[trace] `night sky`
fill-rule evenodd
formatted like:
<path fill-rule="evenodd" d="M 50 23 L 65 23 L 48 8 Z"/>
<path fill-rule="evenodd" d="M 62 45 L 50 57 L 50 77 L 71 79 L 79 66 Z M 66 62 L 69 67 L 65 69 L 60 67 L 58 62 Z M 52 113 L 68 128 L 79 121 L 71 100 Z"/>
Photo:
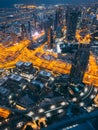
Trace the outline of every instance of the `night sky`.
<path fill-rule="evenodd" d="M 5 8 L 14 7 L 12 5 L 16 3 L 29 3 L 27 4 L 31 3 L 38 4 L 38 5 L 43 4 L 48 4 L 46 5 L 54 4 L 63 3 L 67 3 L 71 4 L 69 3 L 75 4 L 86 3 L 97 2 L 98 0 L 0 0 L 0 8 L 3 7 L 1 8 L 7 7 Z"/>

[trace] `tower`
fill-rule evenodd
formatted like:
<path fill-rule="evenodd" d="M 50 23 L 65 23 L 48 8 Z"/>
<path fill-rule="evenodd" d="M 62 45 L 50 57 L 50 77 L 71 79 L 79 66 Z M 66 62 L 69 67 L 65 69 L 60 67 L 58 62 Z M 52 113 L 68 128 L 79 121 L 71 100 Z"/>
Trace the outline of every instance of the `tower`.
<path fill-rule="evenodd" d="M 29 38 L 32 42 L 32 38 L 31 29 L 31 25 L 29 20 L 28 22 L 28 30 Z"/>
<path fill-rule="evenodd" d="M 62 22 L 62 14 L 63 10 L 59 7 L 60 8 L 56 9 L 54 21 L 54 30 L 56 30 L 58 26 L 61 26 Z"/>
<path fill-rule="evenodd" d="M 90 44 L 80 44 L 78 49 L 75 55 L 73 63 L 70 74 L 70 82 L 72 83 L 76 83 L 74 84 L 78 83 L 81 83 L 83 79 L 84 74 L 87 67 L 90 53 Z"/>
<path fill-rule="evenodd" d="M 68 41 L 71 41 L 75 39 L 76 28 L 78 20 L 79 12 L 77 8 L 68 8 L 66 14 L 66 20 L 67 30 L 66 37 Z"/>
<path fill-rule="evenodd" d="M 27 37 L 27 31 L 24 23 L 23 25 L 22 23 L 21 28 L 21 35 L 23 40 L 25 37 Z"/>
<path fill-rule="evenodd" d="M 28 49 L 32 49 L 30 50 L 34 49 L 33 43 L 33 39 L 31 31 L 31 25 L 29 20 L 28 23 L 28 32 L 30 43 L 28 47 Z"/>
<path fill-rule="evenodd" d="M 53 48 L 53 32 L 52 27 L 49 27 L 48 29 L 47 36 L 48 48 L 51 49 Z"/>
<path fill-rule="evenodd" d="M 58 25 L 58 11 L 56 9 L 54 20 L 54 29 L 55 31 Z"/>
<path fill-rule="evenodd" d="M 70 74 L 69 82 L 69 86 L 68 89 L 70 97 L 72 101 L 73 102 L 81 107 L 87 107 L 91 106 L 92 103 L 94 103 L 94 99 L 96 98 L 98 91 L 93 85 L 87 85 L 82 82 L 83 80 L 84 74 L 87 68 L 90 52 L 90 44 L 80 44 L 80 45 L 75 55 L 73 63 Z"/>

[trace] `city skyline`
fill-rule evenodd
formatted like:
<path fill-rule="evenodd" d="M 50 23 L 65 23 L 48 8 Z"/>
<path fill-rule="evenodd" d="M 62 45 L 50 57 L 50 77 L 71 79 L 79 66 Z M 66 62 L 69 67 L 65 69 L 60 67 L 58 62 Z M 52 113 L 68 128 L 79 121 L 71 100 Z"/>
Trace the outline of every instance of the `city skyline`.
<path fill-rule="evenodd" d="M 28 4 L 33 4 L 31 3 L 39 5 L 42 4 L 50 5 L 53 4 L 60 4 L 58 3 L 65 4 L 78 4 L 82 3 L 80 4 L 84 3 L 85 4 L 97 2 L 97 0 L 85 0 L 87 1 L 83 0 L 82 1 L 80 0 L 0 0 L 0 8 L 8 8 L 13 7 L 14 4 L 22 4 L 23 2 L 23 4 L 27 3 Z"/>

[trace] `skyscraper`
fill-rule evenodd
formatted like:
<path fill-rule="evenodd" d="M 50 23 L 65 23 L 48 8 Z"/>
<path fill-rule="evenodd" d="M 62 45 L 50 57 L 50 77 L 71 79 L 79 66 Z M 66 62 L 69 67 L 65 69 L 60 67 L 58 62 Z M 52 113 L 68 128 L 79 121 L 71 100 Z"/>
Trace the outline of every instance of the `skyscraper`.
<path fill-rule="evenodd" d="M 29 38 L 32 42 L 32 38 L 31 29 L 31 25 L 29 20 L 28 22 L 28 28 Z"/>
<path fill-rule="evenodd" d="M 22 39 L 27 38 L 27 30 L 25 24 L 22 24 L 21 27 L 21 35 Z"/>
<path fill-rule="evenodd" d="M 80 44 L 78 49 L 75 55 L 73 63 L 70 74 L 70 82 L 77 83 L 81 83 L 83 79 L 84 74 L 86 70 L 88 63 L 90 52 L 90 44 Z"/>
<path fill-rule="evenodd" d="M 55 31 L 58 25 L 58 14 L 57 10 L 56 10 L 54 22 L 54 29 Z"/>
<path fill-rule="evenodd" d="M 58 7 L 60 8 L 56 9 L 54 22 L 54 30 L 56 30 L 58 26 L 61 26 L 62 24 L 62 16 L 63 12 L 62 8 Z"/>
<path fill-rule="evenodd" d="M 47 35 L 48 48 L 51 49 L 53 48 L 53 30 L 51 26 L 48 30 Z"/>
<path fill-rule="evenodd" d="M 68 41 L 71 41 L 75 39 L 76 28 L 78 20 L 79 12 L 77 8 L 69 8 L 68 6 L 66 14 L 66 22 L 67 28 L 66 37 Z"/>

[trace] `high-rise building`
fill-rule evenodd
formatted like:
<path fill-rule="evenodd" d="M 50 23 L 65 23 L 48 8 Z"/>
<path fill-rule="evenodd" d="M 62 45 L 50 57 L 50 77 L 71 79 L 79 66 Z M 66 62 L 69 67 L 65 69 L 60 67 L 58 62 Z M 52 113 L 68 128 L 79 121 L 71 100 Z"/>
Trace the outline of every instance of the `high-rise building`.
<path fill-rule="evenodd" d="M 57 9 L 55 13 L 54 24 L 54 30 L 56 30 L 58 26 L 59 13 Z"/>
<path fill-rule="evenodd" d="M 66 17 L 66 22 L 67 28 L 66 37 L 68 41 L 71 41 L 75 39 L 76 28 L 78 20 L 79 13 L 80 13 L 77 8 L 67 8 Z"/>
<path fill-rule="evenodd" d="M 47 34 L 47 30 L 50 28 L 51 24 L 50 23 L 50 19 L 48 18 L 44 21 L 43 25 L 44 23 L 43 27 L 44 26 L 45 33 Z"/>
<path fill-rule="evenodd" d="M 32 40 L 31 28 L 31 25 L 29 20 L 28 23 L 28 27 L 29 39 Z"/>
<path fill-rule="evenodd" d="M 54 17 L 54 30 L 56 30 L 58 23 L 58 17 L 57 12 L 56 10 Z"/>
<path fill-rule="evenodd" d="M 21 27 L 21 35 L 22 39 L 23 39 L 27 37 L 27 30 L 25 24 L 22 24 Z"/>
<path fill-rule="evenodd" d="M 88 44 L 80 44 L 78 49 L 75 55 L 73 63 L 70 74 L 70 82 L 75 83 L 81 83 L 83 79 L 84 74 L 86 70 L 88 63 L 90 52 L 90 45 Z"/>
<path fill-rule="evenodd" d="M 56 32 L 56 36 L 57 38 L 61 38 L 63 36 L 62 27 L 60 25 L 58 28 L 57 26 Z"/>
<path fill-rule="evenodd" d="M 53 30 L 51 26 L 48 30 L 47 35 L 48 48 L 51 49 L 53 48 Z"/>
<path fill-rule="evenodd" d="M 55 13 L 54 24 L 54 30 L 56 30 L 58 26 L 61 26 L 62 24 L 62 14 L 63 10 L 60 8 L 58 8 Z"/>

